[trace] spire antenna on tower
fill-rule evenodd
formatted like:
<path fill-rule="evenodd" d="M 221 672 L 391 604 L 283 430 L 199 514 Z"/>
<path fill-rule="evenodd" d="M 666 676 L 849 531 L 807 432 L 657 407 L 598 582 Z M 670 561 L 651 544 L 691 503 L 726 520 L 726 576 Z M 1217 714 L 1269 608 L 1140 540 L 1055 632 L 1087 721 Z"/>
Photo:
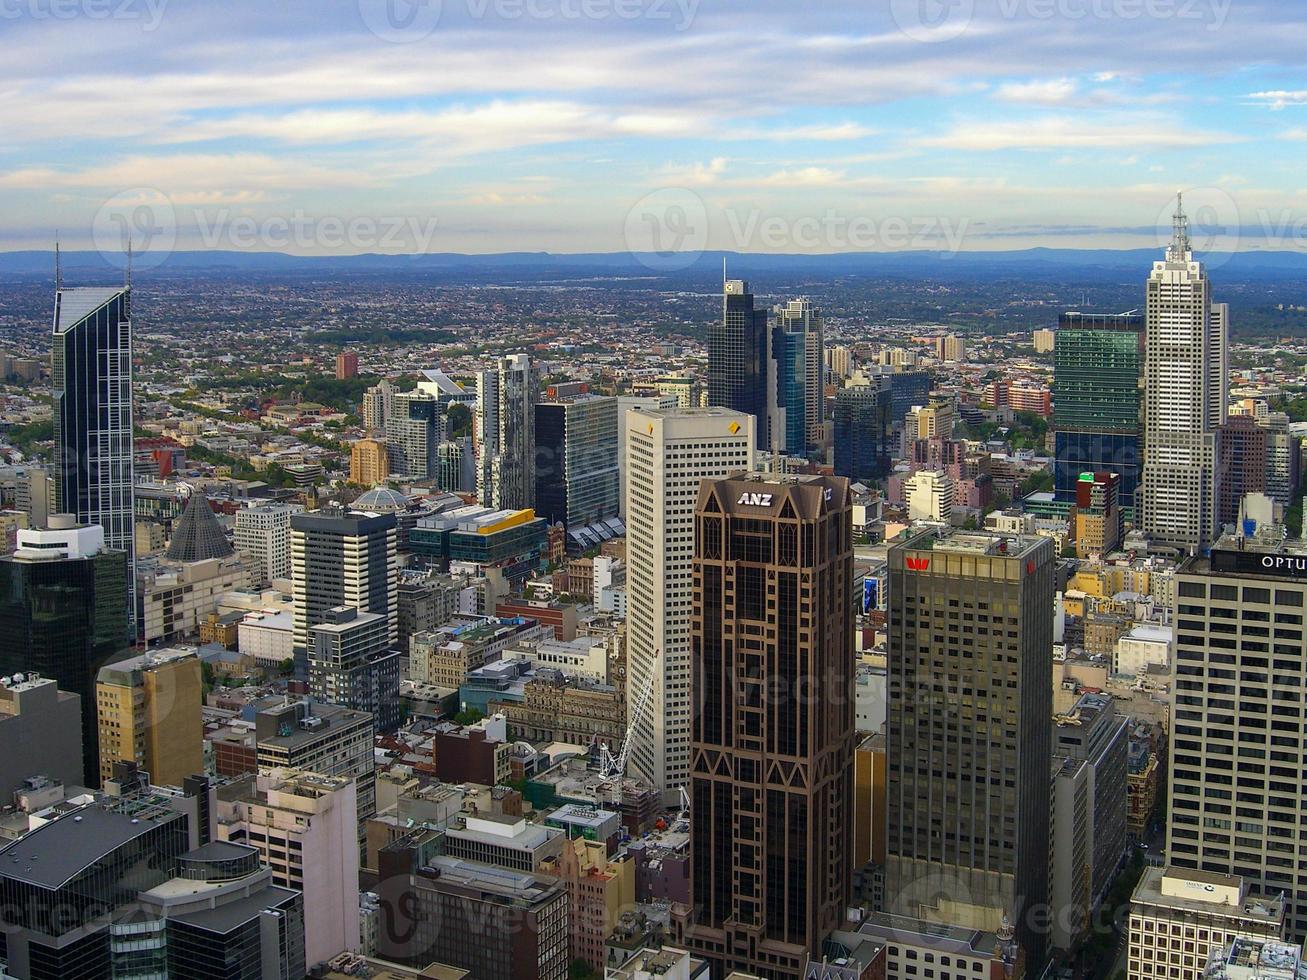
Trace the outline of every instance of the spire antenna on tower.
<path fill-rule="evenodd" d="M 1176 207 L 1173 217 L 1173 236 L 1171 244 L 1168 250 L 1168 261 L 1185 262 L 1191 250 L 1187 216 L 1183 210 L 1182 192 L 1177 191 L 1176 198 Z"/>
<path fill-rule="evenodd" d="M 57 293 L 62 287 L 61 264 L 61 258 L 59 236 L 58 230 L 56 230 L 55 255 L 55 286 Z"/>
<path fill-rule="evenodd" d="M 133 245 L 132 238 L 129 234 L 126 245 L 126 259 L 124 284 L 126 289 L 130 290 L 131 286 L 133 251 Z"/>

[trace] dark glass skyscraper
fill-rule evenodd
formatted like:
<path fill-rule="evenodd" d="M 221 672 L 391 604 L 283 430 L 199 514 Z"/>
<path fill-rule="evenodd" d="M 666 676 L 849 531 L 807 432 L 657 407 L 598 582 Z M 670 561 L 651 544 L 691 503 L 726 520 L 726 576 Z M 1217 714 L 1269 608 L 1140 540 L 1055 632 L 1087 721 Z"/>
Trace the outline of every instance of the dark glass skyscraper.
<path fill-rule="evenodd" d="M 99 758 L 95 679 L 100 667 L 124 656 L 127 648 L 123 617 L 127 604 L 127 567 L 124 552 L 99 548 L 100 534 L 95 528 L 67 528 L 43 532 L 41 547 L 31 549 L 20 547 L 13 555 L 0 558 L 0 668 L 2 674 L 34 672 L 57 681 L 59 688 L 81 697 L 84 780 L 88 786 L 99 786 Z M 69 546 L 52 547 L 55 536 L 66 537 Z M 64 523 L 57 514 L 50 523 Z"/>
<path fill-rule="evenodd" d="M 52 399 L 53 405 L 55 510 L 74 515 L 80 523 L 102 525 L 107 547 L 126 553 L 129 570 L 128 597 L 135 593 L 134 568 L 132 352 L 129 287 L 107 288 L 57 288 L 56 292 L 52 344 Z M 125 597 L 124 608 L 135 610 Z"/>
<path fill-rule="evenodd" d="M 1051 539 L 933 530 L 910 537 L 889 550 L 888 669 L 888 827 L 886 901 L 890 911 L 928 920 L 1001 930 L 1005 918 L 1028 953 L 1033 976 L 1043 961 L 1046 930 L 1038 919 L 1048 895 L 1052 689 L 1051 657 L 1055 556 Z"/>
<path fill-rule="evenodd" d="M 835 474 L 856 481 L 882 479 L 888 475 L 892 460 L 891 446 L 893 425 L 891 388 L 885 376 L 873 378 L 873 384 L 848 386 L 837 391 L 834 409 L 833 441 Z"/>
<path fill-rule="evenodd" d="M 809 449 L 821 445 L 825 403 L 824 390 L 824 328 L 820 313 L 808 298 L 802 297 L 774 307 L 774 325 L 772 329 L 768 384 L 768 397 L 770 402 L 769 449 L 793 456 L 806 456 Z"/>
<path fill-rule="evenodd" d="M 1121 505 L 1132 508 L 1141 468 L 1141 380 L 1143 361 L 1143 316 L 1139 314 L 1091 314 L 1072 312 L 1061 315 L 1054 348 L 1055 491 L 1060 500 L 1073 503 L 1080 473 L 1109 471 L 1121 475 Z"/>
<path fill-rule="evenodd" d="M 766 309 L 755 309 L 748 283 L 742 280 L 726 280 L 723 289 L 723 314 L 720 321 L 710 326 L 708 334 L 708 397 L 710 406 L 727 408 L 752 415 L 757 420 L 755 447 L 765 450 L 771 448 L 768 436 L 768 317 Z"/>
<path fill-rule="evenodd" d="M 582 394 L 576 397 L 538 403 L 535 408 L 535 511 L 552 523 L 562 522 L 571 530 L 617 516 L 619 509 L 620 474 L 618 454 L 619 412 L 616 398 Z"/>
<path fill-rule="evenodd" d="M 716 977 L 732 969 L 774 977 L 801 977 L 809 956 L 820 957 L 824 940 L 843 922 L 851 881 L 853 726 L 851 506 L 847 480 L 832 477 L 736 478 L 703 481 L 697 500 L 691 633 L 694 701 L 691 742 L 691 947 L 714 963 Z"/>

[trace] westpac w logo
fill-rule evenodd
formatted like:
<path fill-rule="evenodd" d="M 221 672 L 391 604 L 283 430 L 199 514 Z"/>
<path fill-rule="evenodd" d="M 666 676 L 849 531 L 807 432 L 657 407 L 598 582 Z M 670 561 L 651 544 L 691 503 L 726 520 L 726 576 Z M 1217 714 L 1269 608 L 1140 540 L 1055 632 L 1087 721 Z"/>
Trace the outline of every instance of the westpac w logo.
<path fill-rule="evenodd" d="M 909 556 L 905 560 L 907 568 L 914 571 L 924 571 L 928 569 L 930 564 L 930 559 L 923 557 L 913 557 Z"/>

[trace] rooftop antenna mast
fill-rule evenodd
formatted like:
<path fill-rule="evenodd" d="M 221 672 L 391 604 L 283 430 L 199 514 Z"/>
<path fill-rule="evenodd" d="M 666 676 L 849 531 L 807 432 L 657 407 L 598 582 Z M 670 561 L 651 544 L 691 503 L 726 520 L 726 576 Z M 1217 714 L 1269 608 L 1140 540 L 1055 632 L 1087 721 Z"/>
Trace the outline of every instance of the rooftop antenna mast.
<path fill-rule="evenodd" d="M 130 291 L 131 285 L 133 254 L 133 245 L 132 238 L 129 234 L 126 245 L 126 260 L 124 286 Z"/>
<path fill-rule="evenodd" d="M 1171 261 L 1182 262 L 1186 260 L 1186 256 L 1191 250 L 1188 222 L 1182 203 L 1182 193 L 1178 191 L 1176 197 L 1176 207 L 1173 217 L 1173 237 L 1171 245 L 1168 251 L 1168 257 Z"/>
<path fill-rule="evenodd" d="M 62 287 L 61 264 L 61 258 L 59 236 L 58 230 L 56 230 L 55 255 L 55 284 L 56 292 L 60 291 Z"/>

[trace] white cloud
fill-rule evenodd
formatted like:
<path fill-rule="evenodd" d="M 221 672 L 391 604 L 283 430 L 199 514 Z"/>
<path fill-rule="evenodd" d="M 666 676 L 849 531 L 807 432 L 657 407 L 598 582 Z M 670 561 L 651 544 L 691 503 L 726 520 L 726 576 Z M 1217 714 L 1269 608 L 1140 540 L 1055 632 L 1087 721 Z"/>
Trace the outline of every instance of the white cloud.
<path fill-rule="evenodd" d="M 1109 150 L 1114 147 L 1127 146 L 1179 148 L 1208 146 L 1219 143 L 1239 142 L 1237 136 L 1195 129 L 1173 120 L 1156 119 L 1101 122 L 1069 117 L 1046 117 L 995 123 L 974 121 L 957 124 L 947 133 L 918 140 L 918 146 L 969 151 L 1088 149 Z"/>
<path fill-rule="evenodd" d="M 1078 83 L 1072 78 L 1061 78 L 1048 80 L 1019 83 L 1007 83 L 1000 86 L 994 95 L 998 100 L 1006 102 L 1045 105 L 1058 105 L 1066 103 L 1076 95 L 1079 89 Z"/>
<path fill-rule="evenodd" d="M 1246 97 L 1254 103 L 1263 105 L 1273 110 L 1281 110 L 1287 107 L 1307 105 L 1307 90 L 1270 90 L 1250 93 Z"/>

